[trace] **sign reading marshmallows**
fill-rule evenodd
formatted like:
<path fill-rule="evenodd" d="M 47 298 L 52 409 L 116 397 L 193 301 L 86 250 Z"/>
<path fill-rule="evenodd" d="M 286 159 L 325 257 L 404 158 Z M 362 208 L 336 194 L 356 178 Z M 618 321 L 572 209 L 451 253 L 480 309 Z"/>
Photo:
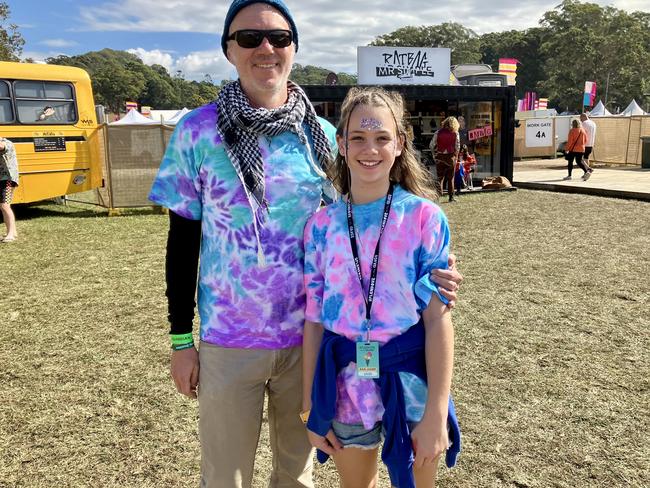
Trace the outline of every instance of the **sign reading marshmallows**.
<path fill-rule="evenodd" d="M 358 71 L 358 85 L 409 84 L 448 85 L 450 77 L 450 56 L 451 50 L 447 48 L 388 47 L 357 47 Z"/>

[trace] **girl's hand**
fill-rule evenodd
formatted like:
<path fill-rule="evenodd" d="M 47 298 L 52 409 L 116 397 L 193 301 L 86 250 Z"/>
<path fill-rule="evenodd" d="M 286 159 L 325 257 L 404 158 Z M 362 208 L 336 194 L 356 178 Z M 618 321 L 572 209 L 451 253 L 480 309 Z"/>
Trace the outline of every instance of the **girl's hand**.
<path fill-rule="evenodd" d="M 411 434 L 412 443 L 415 456 L 414 467 L 419 468 L 432 463 L 448 448 L 448 435 L 446 427 L 446 416 L 444 421 L 433 422 L 423 419 L 414 429 Z"/>
<path fill-rule="evenodd" d="M 342 445 L 331 428 L 325 437 L 319 435 L 307 429 L 307 434 L 310 442 L 312 446 L 324 452 L 330 456 L 332 456 L 339 450 L 343 449 Z"/>

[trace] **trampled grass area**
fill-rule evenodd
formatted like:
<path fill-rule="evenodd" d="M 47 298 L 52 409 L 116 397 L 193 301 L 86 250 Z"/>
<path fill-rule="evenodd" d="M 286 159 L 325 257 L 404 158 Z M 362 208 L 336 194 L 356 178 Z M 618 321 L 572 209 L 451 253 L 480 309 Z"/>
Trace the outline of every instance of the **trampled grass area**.
<path fill-rule="evenodd" d="M 520 190 L 516 192 L 466 196 L 454 205 L 442 204 L 449 217 L 462 272 L 466 275 L 459 304 L 453 315 L 456 332 L 456 362 L 453 388 L 464 437 L 464 450 L 455 470 L 440 469 L 440 487 L 577 487 L 650 486 L 650 394 L 650 204 L 638 202 Z M 177 395 L 168 376 L 168 348 L 163 287 L 163 261 L 167 217 L 143 212 L 114 218 L 87 207 L 46 205 L 19 209 L 19 242 L 0 246 L 3 282 L 0 306 L 2 321 L 2 353 L 0 357 L 0 487 L 198 487 L 199 452 L 196 404 Z M 255 487 L 263 487 L 271 466 L 264 433 L 258 457 Z M 336 487 L 336 476 L 331 464 L 317 468 L 317 486 Z"/>

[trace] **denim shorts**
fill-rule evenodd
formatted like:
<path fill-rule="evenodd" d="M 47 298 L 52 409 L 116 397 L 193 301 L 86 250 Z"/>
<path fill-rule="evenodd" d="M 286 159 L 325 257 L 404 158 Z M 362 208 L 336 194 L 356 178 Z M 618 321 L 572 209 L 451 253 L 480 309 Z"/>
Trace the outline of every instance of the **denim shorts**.
<path fill-rule="evenodd" d="M 377 422 L 371 429 L 366 429 L 363 424 L 346 424 L 333 420 L 332 425 L 332 429 L 334 433 L 344 447 L 354 447 L 364 449 L 372 449 L 377 448 L 384 439 L 385 433 L 381 422 Z M 418 422 L 408 422 L 410 432 L 417 426 Z"/>

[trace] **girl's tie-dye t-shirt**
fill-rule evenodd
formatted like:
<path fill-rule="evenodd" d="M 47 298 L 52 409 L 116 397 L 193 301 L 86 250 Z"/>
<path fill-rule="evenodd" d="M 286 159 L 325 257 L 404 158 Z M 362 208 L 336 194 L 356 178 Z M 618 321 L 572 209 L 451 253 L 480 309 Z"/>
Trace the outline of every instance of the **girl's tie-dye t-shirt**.
<path fill-rule="evenodd" d="M 409 193 L 400 186 L 396 186 L 388 221 L 381 239 L 380 254 L 374 301 L 371 311 L 370 339 L 382 344 L 403 333 L 420 320 L 421 314 L 435 294 L 443 303 L 447 302 L 429 276 L 432 269 L 447 269 L 450 241 L 448 221 L 442 210 L 432 202 Z M 365 340 L 364 320 L 366 307 L 363 294 L 367 296 L 371 266 L 384 208 L 385 197 L 367 204 L 353 205 L 354 224 L 357 230 L 364 289 L 363 293 L 355 270 L 348 232 L 345 201 L 337 202 L 320 210 L 310 218 L 305 229 L 305 286 L 307 294 L 306 320 L 320 323 L 327 329 L 356 342 Z M 346 424 L 362 424 L 369 429 L 381 418 L 384 412 L 378 385 L 371 379 L 357 378 L 356 364 L 352 361 L 337 377 L 337 407 L 336 420 Z M 426 401 L 426 385 L 416 376 L 406 373 L 400 373 L 405 394 L 408 420 L 421 421 Z"/>
<path fill-rule="evenodd" d="M 304 321 L 305 295 L 303 275 L 304 255 L 302 235 L 306 221 L 319 207 L 325 180 L 316 170 L 312 139 L 307 128 L 309 146 L 302 145 L 296 133 L 286 132 L 271 138 L 259 137 L 259 146 L 263 158 L 268 210 L 261 209 L 256 215 L 265 264 L 258 264 L 257 245 L 253 223 L 253 210 L 216 129 L 217 109 L 216 104 L 209 104 L 192 111 L 179 122 L 170 140 L 149 197 L 153 201 L 188 219 L 201 220 L 202 233 L 198 290 L 198 307 L 201 323 L 200 340 L 224 347 L 270 349 L 293 347 L 301 344 Z M 321 118 L 321 124 L 334 148 L 335 128 Z"/>

